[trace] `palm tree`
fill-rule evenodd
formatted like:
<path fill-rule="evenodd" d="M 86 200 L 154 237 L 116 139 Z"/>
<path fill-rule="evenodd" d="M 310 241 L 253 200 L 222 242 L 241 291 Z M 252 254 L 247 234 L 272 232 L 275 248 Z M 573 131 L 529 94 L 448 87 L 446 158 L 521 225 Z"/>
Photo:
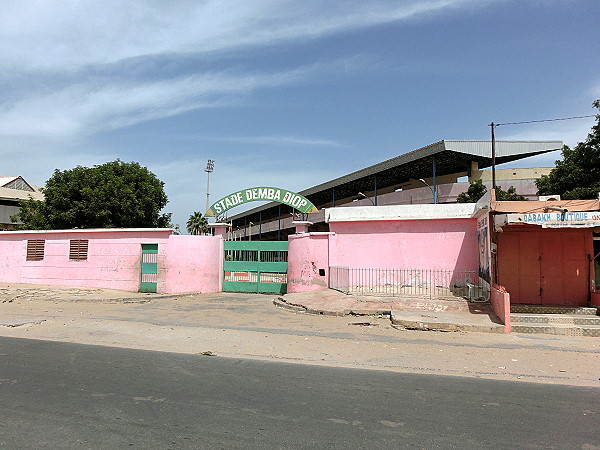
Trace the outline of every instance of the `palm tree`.
<path fill-rule="evenodd" d="M 199 235 L 208 233 L 210 229 L 208 225 L 207 219 L 199 212 L 194 212 L 189 218 L 186 225 L 187 231 L 192 235 Z"/>

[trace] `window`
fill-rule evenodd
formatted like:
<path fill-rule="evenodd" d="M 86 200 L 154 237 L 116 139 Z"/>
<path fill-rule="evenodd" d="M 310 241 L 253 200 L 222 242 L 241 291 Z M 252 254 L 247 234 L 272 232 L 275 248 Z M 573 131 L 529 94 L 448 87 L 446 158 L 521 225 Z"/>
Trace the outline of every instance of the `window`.
<path fill-rule="evenodd" d="M 70 244 L 69 259 L 72 260 L 87 260 L 88 254 L 88 240 L 70 240 Z"/>
<path fill-rule="evenodd" d="M 43 260 L 44 256 L 45 240 L 27 240 L 27 248 L 26 261 L 38 261 Z"/>

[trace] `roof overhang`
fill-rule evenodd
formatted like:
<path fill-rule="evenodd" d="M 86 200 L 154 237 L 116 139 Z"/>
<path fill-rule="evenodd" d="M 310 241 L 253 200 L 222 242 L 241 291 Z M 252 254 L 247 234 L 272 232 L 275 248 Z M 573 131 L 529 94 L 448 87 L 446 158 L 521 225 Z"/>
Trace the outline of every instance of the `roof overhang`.
<path fill-rule="evenodd" d="M 433 144 L 417 149 L 349 174 L 298 192 L 319 207 L 331 203 L 333 190 L 337 200 L 356 196 L 358 192 L 372 192 L 376 183 L 378 191 L 394 187 L 410 181 L 432 177 L 434 159 L 437 176 L 454 175 L 461 176 L 469 171 L 472 162 L 477 162 L 479 168 L 491 167 L 491 141 L 443 140 Z M 563 141 L 496 141 L 496 165 L 562 149 Z M 277 203 L 271 202 L 229 217 L 233 221 L 244 217 L 259 220 L 258 214 L 263 211 L 277 208 Z"/>
<path fill-rule="evenodd" d="M 463 203 L 461 204 L 431 204 L 409 205 L 377 206 L 344 207 L 330 208 L 325 208 L 325 219 L 326 223 L 339 222 L 378 221 L 419 220 L 460 219 L 469 219 L 473 217 L 476 207 L 475 203 Z"/>

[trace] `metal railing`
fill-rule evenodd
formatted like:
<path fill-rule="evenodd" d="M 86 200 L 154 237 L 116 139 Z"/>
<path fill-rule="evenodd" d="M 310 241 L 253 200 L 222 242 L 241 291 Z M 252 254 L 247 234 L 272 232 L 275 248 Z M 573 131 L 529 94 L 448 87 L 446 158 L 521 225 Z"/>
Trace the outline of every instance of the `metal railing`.
<path fill-rule="evenodd" d="M 444 270 L 422 269 L 373 269 L 338 267 L 330 267 L 329 276 L 329 287 L 347 294 L 355 294 L 381 296 L 442 298 L 455 297 L 472 297 L 474 292 L 483 292 L 487 289 L 480 284 L 477 270 Z"/>

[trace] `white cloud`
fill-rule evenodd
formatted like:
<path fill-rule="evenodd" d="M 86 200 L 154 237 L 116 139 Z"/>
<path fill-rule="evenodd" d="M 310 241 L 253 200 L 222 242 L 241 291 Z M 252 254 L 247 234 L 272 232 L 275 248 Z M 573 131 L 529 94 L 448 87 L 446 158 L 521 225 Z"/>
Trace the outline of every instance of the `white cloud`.
<path fill-rule="evenodd" d="M 206 140 L 240 143 L 275 145 L 294 145 L 328 147 L 344 147 L 341 143 L 328 139 L 311 138 L 295 136 L 256 136 L 254 137 L 232 136 L 230 137 L 224 137 L 206 138 Z"/>
<path fill-rule="evenodd" d="M 157 62 L 158 66 L 148 63 L 152 56 L 159 58 L 171 55 L 203 54 L 208 58 L 218 52 L 240 53 L 250 45 L 271 45 L 315 38 L 332 33 L 403 20 L 465 6 L 482 5 L 474 0 L 406 0 L 399 2 L 352 0 L 324 3 L 318 0 L 290 1 L 275 0 L 181 1 L 177 2 L 147 1 L 124 2 L 112 0 L 82 2 L 77 1 L 36 0 L 38 1 L 5 3 L 0 8 L 0 55 L 4 70 L 0 75 L 0 81 L 16 88 L 5 90 L 0 99 L 0 135 L 70 136 L 124 127 L 193 110 L 238 102 L 243 95 L 257 89 L 295 83 L 328 71 L 360 67 L 355 58 L 283 69 L 264 73 L 224 72 L 193 69 L 170 71 Z M 281 140 L 292 144 L 293 136 L 282 136 Z M 332 145 L 325 140 L 307 145 Z M 27 79 L 25 89 L 21 81 Z"/>
<path fill-rule="evenodd" d="M 0 108 L 0 134 L 9 135 L 50 135 L 65 136 L 74 135 L 82 131 L 96 131 L 119 128 L 158 118 L 167 117 L 195 109 L 217 106 L 222 103 L 230 101 L 232 95 L 237 96 L 265 87 L 271 87 L 290 83 L 303 77 L 314 68 L 308 67 L 278 73 L 262 74 L 245 74 L 209 73 L 156 81 L 142 82 L 107 80 L 103 85 L 96 81 L 82 82 L 45 95 L 34 95 Z"/>
<path fill-rule="evenodd" d="M 346 0 L 342 2 L 324 2 L 320 0 L 287 1 L 279 0 L 219 0 L 167 2 L 161 1 L 141 1 L 125 2 L 114 0 L 90 1 L 77 1 L 36 0 L 36 1 L 3 3 L 0 18 L 0 57 L 5 67 L 60 70 L 73 69 L 92 64 L 104 64 L 135 57 L 169 53 L 202 53 L 234 49 L 242 46 L 272 44 L 283 41 L 312 38 L 336 32 L 407 19 L 459 7 L 481 5 L 482 0 L 406 0 L 399 2 L 386 2 L 359 0 Z"/>

